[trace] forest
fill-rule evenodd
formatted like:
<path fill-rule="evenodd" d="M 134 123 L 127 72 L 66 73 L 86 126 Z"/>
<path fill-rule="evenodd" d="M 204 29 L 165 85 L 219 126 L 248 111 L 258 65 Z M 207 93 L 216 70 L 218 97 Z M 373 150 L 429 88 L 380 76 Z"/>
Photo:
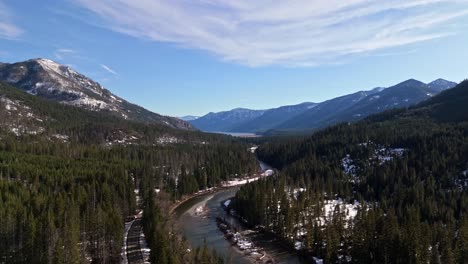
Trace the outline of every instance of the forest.
<path fill-rule="evenodd" d="M 26 120 L 27 112 L 15 116 L 7 111 L 1 112 L 0 147 L 0 263 L 115 263 L 119 261 L 123 237 L 124 219 L 136 213 L 135 189 L 142 194 L 144 207 L 143 226 L 151 252 L 152 263 L 223 263 L 223 259 L 206 247 L 187 251 L 189 245 L 177 231 L 168 213 L 171 205 L 185 196 L 218 185 L 223 181 L 256 173 L 258 169 L 257 157 L 247 150 L 251 144 L 259 144 L 258 158 L 278 169 L 276 176 L 243 186 L 237 194 L 232 206 L 246 221 L 276 235 L 306 258 L 317 257 L 328 263 L 464 263 L 468 257 L 468 112 L 464 105 L 467 100 L 468 82 L 463 83 L 415 107 L 388 111 L 353 124 L 341 124 L 301 137 L 268 137 L 259 139 L 237 140 L 226 136 L 205 134 L 197 131 L 181 131 L 155 125 L 133 122 L 102 113 L 86 111 L 58 104 L 29 95 L 6 85 L 0 85 L 1 98 L 7 98 L 23 109 L 34 113 L 34 119 Z M 19 134 L 5 123 L 21 126 L 25 132 Z M 28 129 L 36 129 L 41 126 L 40 133 L 27 133 Z"/>
<path fill-rule="evenodd" d="M 218 185 L 221 181 L 258 172 L 258 163 L 255 156 L 248 151 L 248 145 L 224 136 L 210 135 L 195 131 L 181 131 L 154 125 L 128 121 L 103 113 L 91 112 L 41 99 L 19 91 L 6 85 L 0 85 L 1 96 L 15 102 L 41 119 L 28 122 L 16 118 L 27 115 L 13 115 L 7 111 L 1 111 L 2 121 L 28 128 L 36 123 L 43 128 L 42 133 L 26 133 L 19 135 L 4 124 L 0 130 L 0 263 L 119 263 L 124 229 L 124 219 L 136 213 L 135 190 L 139 189 L 144 195 L 144 229 L 152 253 L 151 258 L 156 263 L 223 263 L 221 258 L 206 248 L 194 249 L 193 254 L 187 254 L 187 244 L 181 243 L 181 238 L 170 224 L 166 206 L 186 195 Z M 157 143 L 159 137 L 177 137 L 179 142 Z M 136 134 L 139 140 L 130 144 L 115 139 L 126 138 Z M 60 139 L 52 135 L 63 135 Z M 161 190 L 157 195 L 155 189 Z"/>
<path fill-rule="evenodd" d="M 355 124 L 342 124 L 319 131 L 306 138 L 279 138 L 263 141 L 258 151 L 259 158 L 281 171 L 276 177 L 243 186 L 236 196 L 234 209 L 252 225 L 262 226 L 267 232 L 272 232 L 306 257 L 319 257 L 327 263 L 466 263 L 468 259 L 468 127 L 467 108 L 460 106 L 467 102 L 468 82 L 465 81 L 457 87 L 415 107 L 390 111 L 374 116 Z"/>
<path fill-rule="evenodd" d="M 120 253 L 124 218 L 135 213 L 135 196 L 136 182 L 144 181 L 141 187 L 147 190 L 161 189 L 163 194 L 158 197 L 147 196 L 145 202 L 148 208 L 145 212 L 157 214 L 158 204 L 173 201 L 184 195 L 218 185 L 220 181 L 228 179 L 241 172 L 250 173 L 257 171 L 257 164 L 254 156 L 242 145 L 229 143 L 224 145 L 151 147 L 131 146 L 107 148 L 83 145 L 77 146 L 70 144 L 43 142 L 22 142 L 14 138 L 8 139 L 4 138 L 0 144 L 0 258 L 9 263 L 80 263 L 83 258 L 93 260 L 94 263 L 115 263 Z"/>

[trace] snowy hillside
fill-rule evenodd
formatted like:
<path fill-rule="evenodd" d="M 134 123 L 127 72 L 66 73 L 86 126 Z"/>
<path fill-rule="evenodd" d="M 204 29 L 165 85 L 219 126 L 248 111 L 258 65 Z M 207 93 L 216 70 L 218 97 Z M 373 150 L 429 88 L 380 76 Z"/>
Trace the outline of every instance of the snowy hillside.
<path fill-rule="evenodd" d="M 65 104 L 80 107 L 92 111 L 106 111 L 122 118 L 141 122 L 154 123 L 158 123 L 176 128 L 188 129 L 192 128 L 190 124 L 182 120 L 175 118 L 162 116 L 151 112 L 141 107 L 132 104 L 114 95 L 98 83 L 68 67 L 47 59 L 35 59 L 12 64 L 0 64 L 0 80 L 8 83 L 29 93 Z"/>

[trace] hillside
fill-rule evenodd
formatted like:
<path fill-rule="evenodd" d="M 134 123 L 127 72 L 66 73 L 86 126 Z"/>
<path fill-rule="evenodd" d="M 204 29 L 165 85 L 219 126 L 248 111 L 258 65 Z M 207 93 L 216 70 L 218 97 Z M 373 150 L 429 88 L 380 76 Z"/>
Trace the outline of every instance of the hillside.
<path fill-rule="evenodd" d="M 453 87 L 457 84 L 455 83 L 439 79 L 428 84 L 412 79 L 388 88 L 377 88 L 370 91 L 365 91 L 354 94 L 341 97 L 321 103 L 316 107 L 300 115 L 295 117 L 276 127 L 272 130 L 300 130 L 321 128 L 341 122 L 352 122 L 360 120 L 370 115 L 391 109 L 408 107 L 414 105 L 430 98 L 442 91 Z"/>
<path fill-rule="evenodd" d="M 169 263 L 154 260 L 159 253 L 170 256 L 174 263 L 200 263 L 198 255 L 169 254 L 197 249 L 183 240 L 181 235 L 166 223 L 171 220 L 169 211 L 174 202 L 199 191 L 218 186 L 223 182 L 240 176 L 251 175 L 258 171 L 258 163 L 254 155 L 248 150 L 249 145 L 240 142 L 231 137 L 177 129 L 163 124 L 145 123 L 124 119 L 106 111 L 90 111 L 29 94 L 8 84 L 0 83 L 0 263 L 120 263 L 126 223 L 143 209 L 137 201 L 144 205 L 145 230 L 146 240 L 153 253 L 151 257 L 151 263 Z M 169 245 L 161 250 L 160 243 Z"/>
<path fill-rule="evenodd" d="M 170 127 L 184 129 L 193 129 L 189 123 L 179 119 L 160 115 L 147 110 L 137 105 L 130 103 L 119 97 L 113 94 L 98 83 L 75 71 L 69 67 L 46 59 L 34 59 L 26 61 L 10 64 L 0 64 L 0 81 L 6 82 L 31 94 L 47 99 L 93 111 L 102 112 L 107 112 L 125 119 L 147 123 L 156 123 L 165 125 Z"/>
<path fill-rule="evenodd" d="M 200 132 L 183 130 L 157 123 L 145 123 L 124 119 L 106 111 L 91 111 L 35 96 L 4 83 L 0 83 L 0 131 L 0 135 L 22 138 L 36 138 L 47 139 L 51 141 L 96 144 L 109 146 L 114 145 L 159 145 L 188 143 L 201 144 L 206 141 L 211 141 L 215 142 L 228 139 L 228 137 L 206 134 Z"/>
<path fill-rule="evenodd" d="M 242 187 L 236 195 L 232 208 L 252 225 L 264 226 L 266 230 L 273 233 L 292 249 L 309 258 L 318 257 L 326 263 L 342 263 L 343 258 L 356 263 L 465 263 L 468 250 L 468 162 L 468 80 L 457 86 L 413 107 L 388 110 L 355 123 L 343 123 L 320 130 L 305 138 L 262 138 L 257 152 L 260 159 L 280 169 L 279 176 Z"/>
<path fill-rule="evenodd" d="M 301 104 L 296 105 L 284 106 L 277 108 L 267 110 L 260 116 L 251 120 L 248 120 L 236 125 L 230 129 L 230 132 L 243 132 L 260 133 L 268 130 L 279 125 L 288 120 L 308 110 L 315 108 L 318 104 L 306 102 Z"/>
<path fill-rule="evenodd" d="M 417 80 L 411 79 L 387 88 L 378 87 L 367 91 L 361 91 L 331 99 L 320 103 L 306 103 L 263 110 L 237 109 L 216 113 L 210 113 L 190 122 L 197 128 L 204 131 L 213 131 L 234 132 L 255 133 L 267 135 L 284 134 L 304 134 L 325 127 L 342 122 L 355 122 L 373 114 L 396 108 L 406 108 L 428 99 L 443 91 L 454 87 L 456 83 L 440 79 L 426 84 Z"/>

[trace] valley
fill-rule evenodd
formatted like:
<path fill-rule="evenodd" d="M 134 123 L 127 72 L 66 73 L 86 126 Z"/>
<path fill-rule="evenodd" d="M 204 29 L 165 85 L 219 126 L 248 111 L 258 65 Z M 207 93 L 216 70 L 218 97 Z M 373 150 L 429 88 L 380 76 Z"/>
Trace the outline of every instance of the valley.
<path fill-rule="evenodd" d="M 309 1 L 235 0 L 118 0 L 14 1 L 0 0 L 0 264 L 457 264 L 468 264 L 468 74 L 466 70 L 468 34 L 468 1 L 462 0 Z"/>
<path fill-rule="evenodd" d="M 35 259 L 42 263 L 57 261 L 61 263 L 361 263 L 385 262 L 390 257 L 400 263 L 409 259 L 413 262 L 431 262 L 435 258 L 449 259 L 454 264 L 464 259 L 466 238 L 466 188 L 467 112 L 465 108 L 468 93 L 466 80 L 453 88 L 451 83 L 441 80 L 429 85 L 412 80 L 391 88 L 374 90 L 378 94 L 388 91 L 392 99 L 398 90 L 413 90 L 420 94 L 431 88 L 434 93 L 426 100 L 399 108 L 389 108 L 353 122 L 343 122 L 297 136 L 285 134 L 281 137 L 235 132 L 200 132 L 186 125 L 179 127 L 162 119 L 149 120 L 144 117 L 126 118 L 106 109 L 90 109 L 85 105 L 71 105 L 67 99 L 29 92 L 27 85 L 20 88 L 0 83 L 1 112 L 0 145 L 1 234 L 0 257 L 4 263 L 19 263 Z M 352 108 L 368 106 L 383 95 L 362 96 L 358 105 L 343 108 L 349 117 Z M 229 224 L 229 232 L 235 234 L 237 241 L 226 240 L 219 226 L 219 218 Z M 250 114 L 252 119 L 274 116 L 269 110 Z M 302 111 L 311 111 L 329 103 L 303 105 Z M 237 120 L 248 110 L 237 110 Z M 52 234 L 48 240 L 38 239 L 47 234 Z M 263 160 L 277 169 L 273 169 L 257 159 Z M 415 255 L 411 253 L 416 247 L 419 253 Z M 66 78 L 76 78 L 77 73 Z"/>

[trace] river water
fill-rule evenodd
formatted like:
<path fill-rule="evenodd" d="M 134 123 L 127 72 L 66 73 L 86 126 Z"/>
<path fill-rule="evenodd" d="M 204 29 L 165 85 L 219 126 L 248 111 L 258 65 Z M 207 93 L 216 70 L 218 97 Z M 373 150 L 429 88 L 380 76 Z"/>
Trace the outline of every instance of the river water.
<path fill-rule="evenodd" d="M 221 202 L 234 196 L 239 189 L 235 187 L 212 194 L 208 194 L 194 198 L 180 205 L 174 212 L 174 214 L 178 222 L 182 232 L 193 247 L 203 246 L 205 240 L 208 247 L 215 250 L 224 257 L 227 263 L 245 264 L 252 263 L 251 259 L 247 257 L 240 251 L 224 238 L 223 233 L 218 229 L 215 218 L 218 216 L 224 218 L 240 231 L 244 230 L 244 228 L 237 219 L 227 214 L 221 206 Z M 277 263 L 285 263 L 289 264 L 302 263 L 294 252 L 290 252 L 275 242 L 261 235 L 256 235 L 253 239 L 255 244 L 265 249 L 268 254 L 274 258 Z M 206 206 L 208 212 L 202 216 L 196 214 L 196 208 L 201 206 Z M 266 164 L 261 164 L 263 169 L 267 169 Z"/>

